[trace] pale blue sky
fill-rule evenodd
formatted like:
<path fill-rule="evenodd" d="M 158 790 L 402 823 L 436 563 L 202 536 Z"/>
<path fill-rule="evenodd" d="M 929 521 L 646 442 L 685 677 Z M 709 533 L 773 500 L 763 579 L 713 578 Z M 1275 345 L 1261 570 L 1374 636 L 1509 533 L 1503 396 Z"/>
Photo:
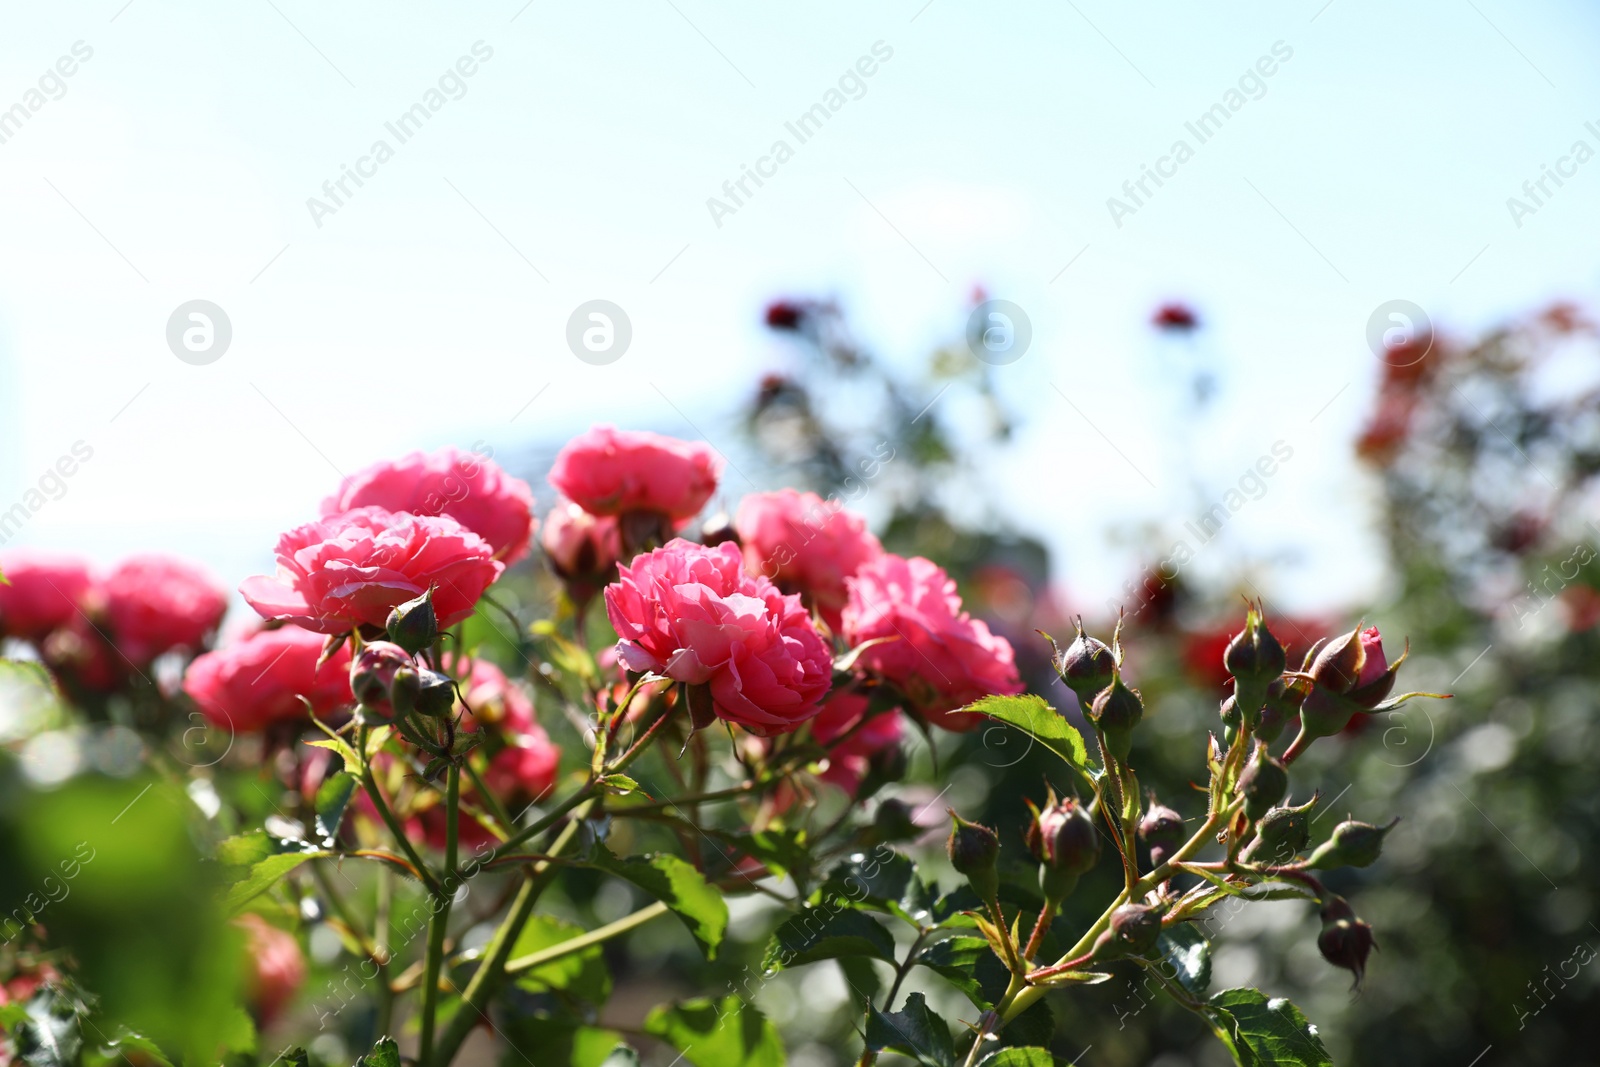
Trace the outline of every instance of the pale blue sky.
<path fill-rule="evenodd" d="M 1255 561 L 1273 593 L 1294 604 L 1353 603 L 1377 593 L 1358 530 L 1373 488 L 1347 458 L 1376 381 L 1364 329 L 1376 305 L 1405 297 L 1460 334 L 1556 296 L 1595 297 L 1600 161 L 1588 162 L 1518 228 L 1505 201 L 1582 138 L 1600 149 L 1600 70 L 1594 63 L 1600 16 L 1591 4 L 1459 0 L 1393 5 L 1364 0 L 1278 4 L 955 3 L 812 4 L 801 12 L 690 0 L 555 5 L 542 0 L 450 4 L 111 1 L 7 6 L 0 43 L 0 110 L 11 107 L 81 40 L 94 54 L 0 146 L 0 511 L 81 438 L 95 454 L 13 542 L 81 547 L 107 562 L 129 549 L 163 547 L 205 558 L 229 584 L 268 565 L 275 533 L 309 515 L 338 474 L 407 448 L 486 440 L 501 454 L 547 446 L 600 419 L 694 436 L 681 410 L 717 444 L 731 442 L 730 413 L 780 348 L 758 325 L 758 310 L 773 293 L 837 294 L 875 350 L 901 360 L 957 338 L 973 284 L 1028 309 L 1034 347 L 1000 374 L 1000 389 L 1028 418 L 1013 451 L 992 458 L 992 480 L 1022 522 L 1062 548 L 1063 581 L 1087 602 L 1104 600 L 1128 560 L 1106 531 L 1151 525 L 1165 541 L 1279 439 L 1295 449 L 1264 497 L 1241 512 L 1204 568 Z M 1200 351 L 1227 365 L 1209 422 L 1180 433 L 1171 366 L 1145 324 L 1151 305 L 1169 295 L 1192 300 L 1210 323 Z M 596 296 L 627 309 L 635 337 L 623 359 L 599 368 L 576 360 L 563 341 L 568 314 Z M 196 297 L 220 304 L 233 322 L 231 349 L 207 367 L 181 363 L 165 346 L 167 316 Z M 824 128 L 801 146 L 784 129 L 880 43 L 892 53 Z M 1200 145 L 1184 129 L 1277 46 L 1293 52 L 1215 137 Z M 493 52 L 407 144 L 384 131 L 480 41 Z M 1138 212 L 1115 225 L 1105 202 L 1184 137 L 1196 151 Z M 705 202 L 784 137 L 796 151 L 737 213 L 714 224 Z M 383 137 L 396 151 L 319 228 L 305 203 Z M 1099 495 L 1072 500 L 1050 488 L 1049 471 L 1068 453 L 1097 458 L 1106 477 Z M 1285 543 L 1306 547 L 1299 562 L 1274 554 Z"/>

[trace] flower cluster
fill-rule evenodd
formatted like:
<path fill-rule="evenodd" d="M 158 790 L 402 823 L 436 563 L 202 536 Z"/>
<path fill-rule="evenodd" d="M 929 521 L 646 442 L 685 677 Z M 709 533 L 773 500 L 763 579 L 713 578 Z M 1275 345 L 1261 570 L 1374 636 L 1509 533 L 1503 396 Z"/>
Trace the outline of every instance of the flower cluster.
<path fill-rule="evenodd" d="M 30 643 L 65 681 L 89 691 L 108 692 L 124 684 L 131 675 L 142 675 L 156 658 L 171 652 L 195 653 L 205 648 L 226 610 L 226 591 L 202 569 L 189 562 L 157 554 L 134 555 L 103 574 L 80 557 L 18 550 L 0 554 L 0 635 Z"/>

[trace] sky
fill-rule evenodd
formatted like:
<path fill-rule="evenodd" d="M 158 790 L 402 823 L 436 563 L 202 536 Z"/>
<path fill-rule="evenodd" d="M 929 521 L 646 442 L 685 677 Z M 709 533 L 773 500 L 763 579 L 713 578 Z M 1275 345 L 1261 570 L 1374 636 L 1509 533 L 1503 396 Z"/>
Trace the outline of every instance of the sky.
<path fill-rule="evenodd" d="M 1366 531 L 1377 488 L 1350 457 L 1380 370 L 1367 342 L 1369 321 L 1388 301 L 1410 300 L 1444 333 L 1463 338 L 1557 297 L 1594 302 L 1600 194 L 1600 125 L 1599 9 L 1576 2 L 1521 5 L 1504 0 L 1191 4 L 901 2 L 773 7 L 670 0 L 565 5 L 514 0 L 462 4 L 111 1 L 7 6 L 0 59 L 0 513 L 81 442 L 92 452 L 7 543 L 79 549 L 108 564 L 129 551 L 164 549 L 201 559 L 229 584 L 269 568 L 276 533 L 308 518 L 341 475 L 412 448 L 476 444 L 507 460 L 545 454 L 594 421 L 648 428 L 735 449 L 734 413 L 783 346 L 761 326 L 760 309 L 774 295 L 835 296 L 872 350 L 904 367 L 962 336 L 974 286 L 1023 308 L 1033 330 L 1028 351 L 996 372 L 997 389 L 1023 420 L 1013 447 L 990 459 L 989 483 L 1016 523 L 1056 548 L 1059 582 L 1083 605 L 1113 594 L 1146 543 L 1167 544 L 1277 444 L 1293 452 L 1194 565 L 1249 570 L 1288 608 L 1352 607 L 1383 594 L 1376 543 Z M 569 318 L 592 299 L 623 309 L 632 340 L 613 362 L 581 360 L 567 342 Z M 210 362 L 179 359 L 186 304 L 220 307 L 232 338 Z M 1152 306 L 1174 297 L 1198 307 L 1207 327 L 1190 346 L 1161 340 L 1147 326 Z M 1204 414 L 1188 412 L 1182 382 L 1196 364 L 1213 369 L 1221 388 Z M 1066 455 L 1091 458 L 1099 484 L 1063 494 L 1050 479 Z M 820 103 L 829 116 L 803 140 L 787 127 Z"/>

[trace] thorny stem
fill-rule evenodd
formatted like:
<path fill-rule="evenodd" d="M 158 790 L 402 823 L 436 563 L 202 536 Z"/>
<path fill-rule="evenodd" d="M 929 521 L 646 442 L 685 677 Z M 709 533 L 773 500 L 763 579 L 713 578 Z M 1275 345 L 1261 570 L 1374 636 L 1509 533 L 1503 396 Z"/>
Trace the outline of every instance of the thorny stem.
<path fill-rule="evenodd" d="M 1047 898 L 1041 911 L 1038 916 L 1023 953 L 1023 959 L 1025 963 L 1032 960 L 1038 951 L 1044 936 L 1055 916 L 1057 908 L 1056 902 Z"/>

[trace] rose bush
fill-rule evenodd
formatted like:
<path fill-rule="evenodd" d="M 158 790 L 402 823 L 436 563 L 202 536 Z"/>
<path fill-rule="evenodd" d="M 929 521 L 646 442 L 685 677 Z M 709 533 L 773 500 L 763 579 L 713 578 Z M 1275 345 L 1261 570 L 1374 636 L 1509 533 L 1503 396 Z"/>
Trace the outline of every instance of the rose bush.
<path fill-rule="evenodd" d="M 138 871 L 191 859 L 204 896 L 183 906 L 182 929 L 230 922 L 245 933 L 242 1000 L 257 1027 L 333 1028 L 372 1064 L 399 1064 L 398 1033 L 418 1067 L 447 1067 L 482 1025 L 537 1063 L 601 1063 L 620 1041 L 651 1040 L 703 1067 L 782 1062 L 774 1025 L 740 992 L 631 1012 L 607 1001 L 616 981 L 654 997 L 660 990 L 609 961 L 630 958 L 620 941 L 665 914 L 680 922 L 657 980 L 705 984 L 696 958 L 743 953 L 766 980 L 812 964 L 838 961 L 860 999 L 846 1000 L 861 1065 L 895 1053 L 928 1065 L 1049 1063 L 1054 1023 L 1041 1002 L 1126 973 L 1148 975 L 1249 1065 L 1328 1063 L 1319 1035 L 1290 1004 L 1250 989 L 1211 993 L 1205 916 L 1220 902 L 1246 896 L 1299 900 L 1322 922 L 1321 955 L 1361 980 L 1374 931 L 1325 880 L 1328 872 L 1375 863 L 1390 827 L 1345 820 L 1313 847 L 1309 802 L 1288 800 L 1306 749 L 1354 715 L 1388 711 L 1416 694 L 1390 695 L 1398 670 L 1372 626 L 1320 641 L 1293 664 L 1255 606 L 1199 666 L 1226 685 L 1193 799 L 1161 805 L 1142 780 L 1144 703 L 1118 630 L 1107 645 L 1082 629 L 1065 649 L 1040 636 L 1032 653 L 1066 685 L 1064 709 L 1024 692 L 1016 648 L 977 615 L 985 599 L 1017 636 L 1028 633 L 1018 574 L 989 570 L 970 610 L 946 570 L 923 556 L 888 553 L 861 517 L 814 494 L 784 490 L 745 497 L 732 519 L 690 523 L 716 491 L 718 464 L 708 446 L 600 426 L 563 448 L 549 479 L 562 494 L 538 538 L 564 596 L 541 568 L 525 568 L 503 600 L 485 595 L 536 535 L 528 487 L 484 461 L 450 449 L 376 465 L 347 481 L 318 518 L 279 537 L 276 575 L 246 579 L 240 594 L 266 622 L 209 652 L 224 594 L 195 567 L 162 557 L 134 557 L 97 582 L 86 564 L 14 556 L 18 584 L 0 595 L 0 626 L 33 644 L 69 693 L 100 692 L 79 728 L 104 728 L 82 751 L 109 765 L 132 722 L 163 776 L 188 780 L 159 806 L 133 791 L 84 824 L 98 835 L 119 819 L 176 819 L 169 837 L 135 856 L 116 851 L 117 900 L 162 899 L 137 882 Z M 69 983 L 104 972 L 67 894 L 49 905 L 26 903 L 0 967 L 58 959 L 67 972 L 9 1025 L 68 1016 L 110 1024 L 134 997 L 114 983 L 103 1010 Z M 1035 772 L 1006 832 L 955 814 L 943 864 L 926 853 L 931 811 L 983 792 L 978 762 L 1019 750 Z M 154 1063 L 165 1042 L 238 1067 L 262 1067 L 255 1031 L 237 1021 L 192 1043 L 171 1014 L 140 1015 L 149 1033 L 106 1039 L 91 1067 L 109 1063 L 125 1040 Z M 66 733 L 28 749 L 33 774 L 52 774 L 79 742 Z M 156 999 L 188 1006 L 225 971 L 184 961 L 190 992 Z M 227 750 L 192 760 L 195 721 L 231 731 Z M 933 1003 L 910 975 L 949 980 L 950 996 Z M 339 1060 L 341 1045 L 318 1038 L 315 1056 Z M 583 610 L 603 584 L 605 620 Z M 551 618 L 525 618 L 528 604 L 552 605 Z M 180 687 L 165 665 L 189 657 Z M 168 981 L 152 967 L 134 986 Z"/>

